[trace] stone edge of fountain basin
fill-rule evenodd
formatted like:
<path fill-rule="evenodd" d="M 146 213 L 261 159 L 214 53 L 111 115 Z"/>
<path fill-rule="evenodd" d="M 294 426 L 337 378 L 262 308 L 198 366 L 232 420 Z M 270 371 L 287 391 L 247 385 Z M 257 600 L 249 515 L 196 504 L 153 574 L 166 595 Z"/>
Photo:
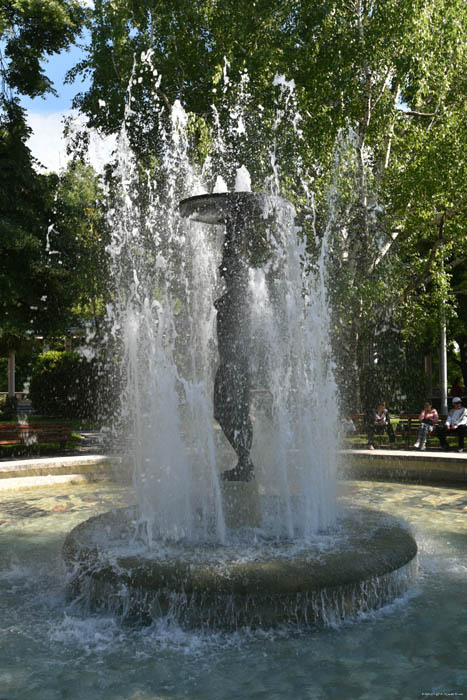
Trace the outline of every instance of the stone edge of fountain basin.
<path fill-rule="evenodd" d="M 0 492 L 25 488 L 54 485 L 61 483 L 71 483 L 99 481 L 106 479 L 116 478 L 123 469 L 124 462 L 122 458 L 116 458 L 105 455 L 67 455 L 67 456 L 31 458 L 0 461 Z"/>
<path fill-rule="evenodd" d="M 354 479 L 377 478 L 387 480 L 405 481 L 416 480 L 417 482 L 429 484 L 436 483 L 454 483 L 465 484 L 467 480 L 467 454 L 435 452 L 424 452 L 404 450 L 388 450 L 378 449 L 370 451 L 366 449 L 348 449 L 341 452 L 346 462 L 344 477 Z"/>
<path fill-rule="evenodd" d="M 172 560 L 159 560 L 142 555 L 117 557 L 113 555 L 108 557 L 93 541 L 96 530 L 104 534 L 122 521 L 125 511 L 115 511 L 94 517 L 73 529 L 65 539 L 63 555 L 70 573 L 67 593 L 69 600 L 80 600 L 92 612 L 99 610 L 110 612 L 126 620 L 147 623 L 165 615 L 187 628 L 272 628 L 280 624 L 329 626 L 382 607 L 407 591 L 417 572 L 417 545 L 407 527 L 391 516 L 368 509 L 351 510 L 352 522 L 361 525 L 360 535 L 354 534 L 350 545 L 338 552 L 315 552 L 315 560 L 311 561 L 312 547 L 306 549 L 304 554 L 294 557 L 281 556 L 217 564 L 213 561 L 201 562 L 186 558 L 187 549 L 183 548 Z"/>

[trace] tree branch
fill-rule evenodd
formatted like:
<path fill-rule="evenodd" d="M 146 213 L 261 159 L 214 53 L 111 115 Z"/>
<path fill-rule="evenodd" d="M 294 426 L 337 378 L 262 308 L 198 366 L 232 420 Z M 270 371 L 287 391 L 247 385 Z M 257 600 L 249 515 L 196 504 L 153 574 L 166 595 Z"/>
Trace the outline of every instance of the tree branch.
<path fill-rule="evenodd" d="M 411 234 L 418 231 L 426 231 L 426 225 L 411 228 L 410 230 L 399 228 L 393 229 L 389 231 L 392 240 L 387 243 L 374 262 L 372 270 L 374 270 L 377 266 L 386 256 L 393 246 L 402 236 Z M 442 218 L 446 221 L 453 218 L 458 215 L 465 213 L 465 208 L 452 207 L 444 212 L 436 212 L 428 225 L 439 226 L 440 222 Z M 463 262 L 466 258 L 461 258 L 460 261 Z M 452 262 L 451 266 L 455 266 Z"/>
<path fill-rule="evenodd" d="M 405 301 L 411 292 L 418 288 L 425 280 L 434 262 L 436 254 L 444 241 L 444 232 L 446 213 L 444 212 L 438 226 L 439 233 L 437 240 L 433 246 L 427 261 L 423 270 L 406 288 L 403 292 L 398 301 Z"/>
<path fill-rule="evenodd" d="M 430 118 L 436 116 L 436 111 L 431 113 L 427 113 L 416 111 L 410 110 L 406 110 L 399 108 L 397 108 L 399 112 L 400 112 L 405 115 L 410 116 L 422 117 L 426 117 Z"/>
<path fill-rule="evenodd" d="M 166 107 L 169 111 L 173 108 L 168 97 L 164 91 L 157 87 L 156 92 L 162 99 Z"/>
<path fill-rule="evenodd" d="M 449 270 L 453 269 L 459 265 L 463 264 L 467 260 L 467 256 L 463 256 L 455 259 L 449 263 L 445 265 L 445 269 L 449 269 Z"/>
<path fill-rule="evenodd" d="M 375 98 L 373 102 L 373 108 L 377 105 L 382 96 L 383 96 L 387 81 L 391 71 L 391 67 L 388 67 L 382 83 L 382 85 L 378 94 Z"/>

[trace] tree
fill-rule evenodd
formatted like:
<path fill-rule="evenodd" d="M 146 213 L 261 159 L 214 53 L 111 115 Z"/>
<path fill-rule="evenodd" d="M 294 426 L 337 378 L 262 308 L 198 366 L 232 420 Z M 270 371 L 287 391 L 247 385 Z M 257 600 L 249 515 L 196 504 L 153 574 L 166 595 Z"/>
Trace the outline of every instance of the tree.
<path fill-rule="evenodd" d="M 458 267 L 453 275 L 452 286 L 453 294 L 456 300 L 456 315 L 450 324 L 451 336 L 455 341 L 459 349 L 458 353 L 451 350 L 451 357 L 458 369 L 455 376 L 462 376 L 463 380 L 463 385 L 467 387 L 467 263 Z"/>
<path fill-rule="evenodd" d="M 66 312 L 66 291 L 64 287 L 66 272 L 52 251 L 49 228 L 52 211 L 56 176 L 38 175 L 34 169 L 30 152 L 25 143 L 29 135 L 29 130 L 25 123 L 23 110 L 14 102 L 4 104 L 4 114 L 0 118 L 0 188 L 2 205 L 0 212 L 0 248 L 2 264 L 0 270 L 0 325 L 3 332 L 31 335 L 50 332 L 63 323 Z"/>
<path fill-rule="evenodd" d="M 105 250 L 108 239 L 108 229 L 105 217 L 104 193 L 100 183 L 100 178 L 91 166 L 79 161 L 71 161 L 66 170 L 59 176 L 54 207 L 54 234 L 51 240 L 59 246 L 62 265 L 68 272 L 68 284 L 71 291 L 71 311 L 74 318 L 74 325 L 89 324 L 92 331 L 99 333 L 107 294 L 107 256 Z"/>
<path fill-rule="evenodd" d="M 91 89 L 75 102 L 87 114 L 91 124 L 109 132 L 117 130 L 122 120 L 127 87 L 131 78 L 132 119 L 128 121 L 134 147 L 142 154 L 156 144 L 157 125 L 162 111 L 153 104 L 154 90 L 167 106 L 177 98 L 209 130 L 215 125 L 211 103 L 228 120 L 229 101 L 247 69 L 249 96 L 244 106 L 247 138 L 231 132 L 237 158 L 244 152 L 259 184 L 267 161 L 264 144 L 280 129 L 278 160 L 281 164 L 283 194 L 299 200 L 295 156 L 315 174 L 318 233 L 331 229 L 335 287 L 336 358 L 356 390 L 350 401 L 359 405 L 358 377 L 366 365 L 374 366 L 383 356 L 385 328 L 392 327 L 395 346 L 409 341 L 422 347 L 432 340 L 444 304 L 450 317 L 450 276 L 462 259 L 466 242 L 462 219 L 465 203 L 465 46 L 466 8 L 462 0 L 316 0 L 304 3 L 258 0 L 253 3 L 201 0 L 192 3 L 145 0 L 116 3 L 100 0 L 94 6 L 87 58 L 75 69 L 91 74 Z M 301 134 L 276 121 L 277 86 L 273 76 L 282 73 L 295 82 Z M 325 196 L 332 181 L 339 194 L 341 218 L 331 217 Z M 333 157 L 337 141 L 348 160 L 337 183 Z M 230 82 L 221 84 L 225 59 Z"/>
<path fill-rule="evenodd" d="M 67 272 L 51 247 L 50 227 L 57 176 L 39 175 L 34 169 L 30 152 L 25 143 L 29 135 L 23 111 L 15 101 L 4 103 L 4 110 L 0 117 L 0 332 L 1 353 L 9 356 L 8 389 L 10 395 L 14 394 L 15 353 L 22 350 L 35 336 L 52 334 L 69 322 L 70 289 L 66 284 Z"/>
<path fill-rule="evenodd" d="M 2 80 L 4 96 L 10 100 L 18 93 L 32 97 L 41 96 L 48 92 L 55 93 L 51 80 L 47 76 L 41 62 L 49 56 L 69 47 L 80 32 L 88 12 L 79 0 L 38 0 L 34 2 L 27 0 L 1 0 L 0 5 L 0 37 L 3 47 L 0 57 L 0 72 Z"/>
<path fill-rule="evenodd" d="M 26 0 L 9 0 L 0 3 L 0 75 L 2 82 L 0 101 L 0 249 L 2 264 L 0 271 L 0 321 L 2 345 L 7 348 L 11 359 L 24 338 L 39 332 L 47 333 L 62 323 L 66 302 L 63 284 L 64 273 L 53 260 L 48 237 L 55 179 L 37 174 L 34 161 L 26 144 L 30 131 L 26 123 L 24 110 L 20 107 L 18 95 L 38 96 L 55 91 L 41 64 L 46 57 L 67 47 L 81 30 L 86 13 L 78 0 L 40 0 L 33 2 Z M 10 382 L 9 392 L 15 391 Z"/>
<path fill-rule="evenodd" d="M 30 395 L 36 410 L 43 415 L 52 416 L 63 416 L 69 418 L 81 418 L 96 419 L 98 415 L 99 379 L 99 369 L 96 360 L 88 361 L 77 353 L 50 351 L 40 355 L 36 361 L 31 380 Z"/>
<path fill-rule="evenodd" d="M 244 3 L 201 0 L 192 3 L 125 0 L 117 5 L 107 0 L 99 0 L 94 7 L 91 23 L 91 38 L 87 57 L 72 73 L 86 72 L 91 76 L 91 89 L 76 98 L 76 105 L 88 116 L 90 124 L 111 133 L 118 130 L 122 122 L 128 85 L 133 75 L 131 90 L 135 130 L 152 133 L 161 111 L 154 108 L 154 90 L 168 106 L 178 98 L 186 109 L 212 125 L 212 103 L 219 109 L 247 69 L 251 99 L 250 117 L 260 103 L 263 108 L 261 120 L 271 136 L 273 116 L 268 111 L 275 103 L 277 92 L 273 77 L 279 72 L 294 80 L 303 133 L 302 151 L 311 163 L 310 153 L 319 163 L 321 172 L 328 176 L 336 137 L 341 129 L 350 127 L 354 134 L 361 225 L 359 237 L 351 247 L 365 257 L 368 246 L 368 229 L 373 203 L 370 191 L 384 185 L 384 176 L 391 163 L 394 142 L 412 144 L 414 131 L 427 125 L 431 110 L 422 103 L 436 94 L 442 111 L 447 100 L 460 106 L 463 87 L 452 90 L 459 79 L 465 82 L 462 57 L 464 4 L 459 0 L 350 0 L 346 3 L 317 0 L 306 3 L 272 0 Z M 224 64 L 228 66 L 229 90 L 220 90 Z M 144 64 L 139 59 L 150 54 L 152 62 Z M 140 145 L 149 145 L 140 135 Z"/>

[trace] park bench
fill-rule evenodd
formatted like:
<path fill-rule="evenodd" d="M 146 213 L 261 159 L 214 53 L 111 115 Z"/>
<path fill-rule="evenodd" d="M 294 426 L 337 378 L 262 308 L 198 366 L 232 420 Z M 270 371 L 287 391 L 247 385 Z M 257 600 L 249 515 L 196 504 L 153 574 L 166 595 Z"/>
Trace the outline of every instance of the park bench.
<path fill-rule="evenodd" d="M 399 416 L 395 431 L 396 436 L 401 436 L 405 442 L 407 448 L 417 439 L 420 422 L 419 421 L 419 414 L 404 414 L 404 413 Z M 439 424 L 443 424 L 446 419 L 446 415 L 439 415 Z M 436 437 L 433 433 L 429 433 L 427 437 L 428 439 Z"/>
<path fill-rule="evenodd" d="M 72 440 L 72 435 L 71 424 L 67 423 L 38 423 L 36 424 L 0 424 L 0 447 L 11 445 L 17 445 L 23 447 L 29 447 L 35 444 L 53 443 L 58 443 L 61 449 L 65 449 L 66 443 Z"/>
<path fill-rule="evenodd" d="M 349 416 L 349 417 L 352 421 L 355 427 L 356 431 L 357 434 L 361 434 L 365 433 L 365 427 L 364 414 L 362 413 L 357 413 Z"/>
<path fill-rule="evenodd" d="M 419 422 L 418 418 L 420 414 L 401 413 L 398 419 L 392 421 L 397 444 L 398 440 L 401 439 L 407 448 L 413 444 L 418 436 Z M 354 424 L 356 429 L 355 433 L 351 433 L 348 437 L 362 437 L 362 442 L 366 445 L 367 432 L 363 413 L 349 415 Z M 387 440 L 386 432 L 380 435 L 375 434 L 375 441 Z M 440 423 L 445 422 L 446 416 L 440 414 Z M 436 437 L 431 434 L 428 434 L 428 439 Z"/>
<path fill-rule="evenodd" d="M 347 440 L 351 440 L 352 446 L 354 448 L 359 448 L 364 446 L 367 442 L 367 436 L 365 422 L 365 418 L 363 413 L 356 413 L 354 414 L 348 415 L 355 427 L 355 432 L 348 432 L 346 435 Z"/>

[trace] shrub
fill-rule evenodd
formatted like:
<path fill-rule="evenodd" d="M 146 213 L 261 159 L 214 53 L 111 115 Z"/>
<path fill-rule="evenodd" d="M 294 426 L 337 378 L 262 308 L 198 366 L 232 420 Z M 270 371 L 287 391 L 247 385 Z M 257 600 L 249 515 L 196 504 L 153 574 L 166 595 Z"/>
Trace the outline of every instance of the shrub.
<path fill-rule="evenodd" d="M 98 364 L 96 360 L 89 361 L 77 353 L 50 351 L 39 356 L 33 371 L 29 391 L 29 395 L 36 412 L 46 416 L 70 418 L 85 418 L 93 420 L 98 419 L 98 400 L 100 381 Z"/>
<path fill-rule="evenodd" d="M 17 413 L 17 407 L 18 403 L 15 396 L 6 396 L 4 399 L 0 400 L 0 419 L 8 421 L 16 419 Z"/>

